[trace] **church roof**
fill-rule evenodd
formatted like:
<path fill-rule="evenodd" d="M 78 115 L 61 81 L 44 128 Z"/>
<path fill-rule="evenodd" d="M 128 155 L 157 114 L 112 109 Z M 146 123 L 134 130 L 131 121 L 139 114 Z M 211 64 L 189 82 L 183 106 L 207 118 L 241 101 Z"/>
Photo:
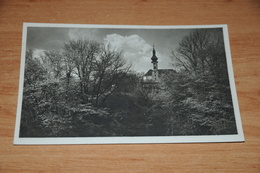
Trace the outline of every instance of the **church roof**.
<path fill-rule="evenodd" d="M 176 73 L 176 71 L 172 69 L 158 69 L 158 72 L 159 76 L 163 74 L 172 73 Z M 152 76 L 152 71 L 154 70 L 151 69 L 149 70 L 148 71 L 144 76 Z"/>

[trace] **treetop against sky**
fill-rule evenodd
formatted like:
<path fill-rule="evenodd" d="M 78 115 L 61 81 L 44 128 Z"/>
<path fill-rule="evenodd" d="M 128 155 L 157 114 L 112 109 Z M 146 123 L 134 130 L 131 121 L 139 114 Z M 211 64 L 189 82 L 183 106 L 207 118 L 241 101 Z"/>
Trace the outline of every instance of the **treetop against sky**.
<path fill-rule="evenodd" d="M 152 49 L 154 44 L 156 50 L 156 54 L 159 62 L 158 67 L 160 69 L 168 69 L 173 68 L 173 63 L 171 57 L 171 51 L 176 49 L 183 38 L 188 35 L 193 31 L 202 28 L 194 28 L 196 29 L 188 28 L 176 29 L 172 28 L 156 29 L 155 28 L 149 29 L 140 27 L 140 28 L 115 28 L 86 27 L 82 28 L 56 27 L 28 27 L 27 32 L 27 38 L 26 49 L 34 49 L 34 56 L 38 56 L 43 55 L 45 50 L 59 50 L 63 48 L 65 43 L 69 42 L 71 40 L 76 40 L 80 39 L 93 40 L 99 42 L 99 43 L 110 44 L 115 50 L 122 51 L 123 56 L 126 60 L 132 64 L 132 70 L 139 72 L 146 72 L 153 67 L 150 59 L 152 55 Z M 216 28 L 203 28 L 210 30 Z"/>
<path fill-rule="evenodd" d="M 138 72 L 145 72 L 152 68 L 151 60 L 150 59 L 152 55 L 152 48 L 154 44 L 156 50 L 156 54 L 158 58 L 159 64 L 159 68 L 164 69 L 172 68 L 172 64 L 171 60 L 170 55 L 171 50 L 177 48 L 179 43 L 184 36 L 190 33 L 193 29 L 145 29 L 109 28 L 68 28 L 46 27 L 28 27 L 27 40 L 27 49 L 34 49 L 34 56 L 38 56 L 43 55 L 44 50 L 58 50 L 62 49 L 65 43 L 71 40 L 79 39 L 83 39 L 94 40 L 105 44 L 109 44 L 115 49 L 123 52 L 123 56 L 128 62 L 132 63 L 132 69 Z"/>

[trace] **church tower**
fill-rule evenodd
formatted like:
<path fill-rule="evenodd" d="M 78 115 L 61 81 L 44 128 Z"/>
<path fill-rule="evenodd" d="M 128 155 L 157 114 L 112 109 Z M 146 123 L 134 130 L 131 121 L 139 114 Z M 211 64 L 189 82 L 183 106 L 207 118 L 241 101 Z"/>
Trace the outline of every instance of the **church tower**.
<path fill-rule="evenodd" d="M 153 47 L 153 55 L 151 59 L 153 61 L 150 63 L 153 63 L 152 80 L 156 82 L 159 80 L 158 71 L 158 59 L 156 55 L 156 52 L 154 46 Z"/>

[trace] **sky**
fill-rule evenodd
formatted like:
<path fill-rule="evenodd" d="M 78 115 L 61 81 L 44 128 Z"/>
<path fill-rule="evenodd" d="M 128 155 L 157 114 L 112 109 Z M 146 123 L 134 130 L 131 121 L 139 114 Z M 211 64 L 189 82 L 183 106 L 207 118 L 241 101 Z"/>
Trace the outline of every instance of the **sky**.
<path fill-rule="evenodd" d="M 123 52 L 123 56 L 126 60 L 132 64 L 132 70 L 139 72 L 146 72 L 150 69 L 152 69 L 152 65 L 151 61 L 153 44 L 154 45 L 158 59 L 158 69 L 173 69 L 172 63 L 174 63 L 170 57 L 170 52 L 178 47 L 178 45 L 182 38 L 190 33 L 193 29 L 149 29 L 141 28 L 137 29 L 129 28 L 72 28 L 50 27 L 28 27 L 27 34 L 26 49 L 30 49 L 34 50 L 34 56 L 38 56 L 43 55 L 45 50 L 61 50 L 66 42 L 77 39 L 85 39 L 94 40 L 105 44 L 109 44 L 115 49 Z"/>

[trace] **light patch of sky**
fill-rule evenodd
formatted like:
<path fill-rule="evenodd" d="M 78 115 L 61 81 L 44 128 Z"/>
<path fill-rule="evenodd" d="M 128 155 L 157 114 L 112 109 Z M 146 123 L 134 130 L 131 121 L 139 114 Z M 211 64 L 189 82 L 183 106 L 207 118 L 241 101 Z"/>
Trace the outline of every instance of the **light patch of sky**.
<path fill-rule="evenodd" d="M 105 37 L 104 40 L 105 45 L 111 45 L 112 48 L 123 53 L 123 57 L 124 57 L 126 61 L 132 64 L 132 70 L 139 72 L 143 72 L 145 70 L 149 69 L 149 63 L 145 63 L 147 59 L 149 62 L 149 57 L 151 53 L 152 48 L 151 45 L 147 44 L 142 38 L 137 35 L 124 36 L 117 34 L 110 34 Z"/>
<path fill-rule="evenodd" d="M 41 49 L 35 49 L 33 52 L 33 58 L 39 59 L 43 56 L 45 56 L 45 50 Z"/>
<path fill-rule="evenodd" d="M 72 40 L 84 39 L 87 40 L 92 40 L 101 41 L 99 40 L 98 39 L 98 30 L 93 28 L 90 28 L 86 29 L 70 29 L 68 33 L 68 35 L 71 41 Z"/>

